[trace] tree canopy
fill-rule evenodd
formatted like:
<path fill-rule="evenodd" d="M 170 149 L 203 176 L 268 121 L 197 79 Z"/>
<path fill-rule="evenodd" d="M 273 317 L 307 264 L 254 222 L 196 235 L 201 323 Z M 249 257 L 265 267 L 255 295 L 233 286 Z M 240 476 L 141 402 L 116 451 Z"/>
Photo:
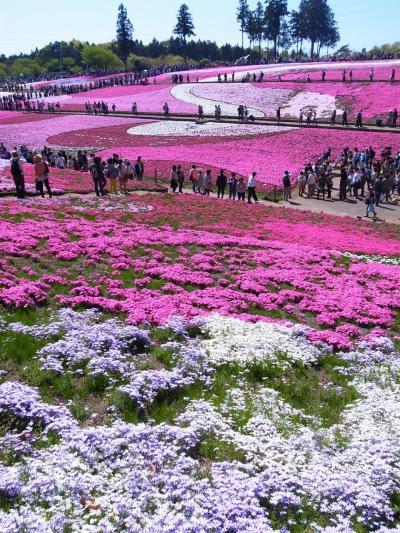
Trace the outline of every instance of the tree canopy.
<path fill-rule="evenodd" d="M 117 26 L 115 48 L 115 50 L 118 56 L 123 62 L 125 66 L 125 71 L 127 68 L 127 60 L 130 54 L 133 50 L 134 43 L 133 42 L 133 27 L 131 22 L 128 17 L 127 10 L 121 2 L 118 9 Z"/>

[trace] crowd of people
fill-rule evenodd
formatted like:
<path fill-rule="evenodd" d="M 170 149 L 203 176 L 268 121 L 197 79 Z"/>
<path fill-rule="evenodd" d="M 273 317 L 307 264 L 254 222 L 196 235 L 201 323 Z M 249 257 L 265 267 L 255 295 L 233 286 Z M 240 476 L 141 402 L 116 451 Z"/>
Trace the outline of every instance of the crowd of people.
<path fill-rule="evenodd" d="M 366 216 L 372 213 L 375 218 L 377 214 L 375 208 L 384 202 L 389 203 L 393 201 L 395 196 L 400 197 L 400 150 L 394 155 L 391 147 L 387 147 L 381 151 L 379 159 L 374 147 L 370 146 L 360 150 L 356 147 L 352 150 L 348 147 L 344 148 L 339 158 L 333 162 L 331 149 L 326 150 L 325 154 L 313 165 L 309 163 L 296 179 L 300 197 L 323 199 L 332 199 L 334 170 L 340 171 L 340 176 L 338 196 L 339 201 L 358 200 L 364 200 L 366 207 Z M 291 177 L 287 171 L 282 179 L 284 195 L 284 200 L 289 200 L 292 188 Z"/>
<path fill-rule="evenodd" d="M 376 217 L 376 207 L 383 203 L 389 203 L 400 198 L 400 149 L 394 154 L 391 147 L 387 147 L 377 154 L 373 147 L 369 146 L 362 149 L 345 147 L 339 157 L 334 161 L 330 147 L 314 164 L 308 163 L 295 180 L 289 171 L 285 171 L 282 179 L 283 201 L 291 200 L 293 187 L 297 186 L 300 197 L 311 199 L 333 200 L 334 180 L 335 172 L 340 176 L 337 197 L 339 201 L 353 201 L 360 200 L 365 202 L 367 218 L 371 213 Z M 45 147 L 40 151 L 29 150 L 25 145 L 10 150 L 0 142 L 0 159 L 9 159 L 18 199 L 25 197 L 24 164 L 29 163 L 33 165 L 37 192 L 44 198 L 46 190 L 50 198 L 52 194 L 49 179 L 51 168 L 68 169 L 83 172 L 89 172 L 93 180 L 93 187 L 97 196 L 119 194 L 127 194 L 130 180 L 144 181 L 145 163 L 140 155 L 134 163 L 116 153 L 105 161 L 95 154 L 82 150 L 68 152 L 64 150 L 56 151 Z M 169 188 L 172 193 L 183 193 L 186 185 L 189 185 L 193 193 L 208 196 L 214 191 L 219 199 L 228 198 L 233 201 L 259 202 L 256 190 L 257 173 L 253 171 L 247 180 L 233 172 L 227 174 L 222 168 L 215 178 L 211 169 L 204 170 L 193 164 L 187 176 L 182 165 L 173 165 L 169 175 Z"/>

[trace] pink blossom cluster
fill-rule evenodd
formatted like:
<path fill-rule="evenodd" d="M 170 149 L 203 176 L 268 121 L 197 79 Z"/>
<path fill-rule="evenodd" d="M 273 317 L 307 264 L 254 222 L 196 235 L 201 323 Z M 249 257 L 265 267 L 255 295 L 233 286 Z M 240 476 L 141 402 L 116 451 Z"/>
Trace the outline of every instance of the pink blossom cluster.
<path fill-rule="evenodd" d="M 189 318 L 215 313 L 250 320 L 293 319 L 312 322 L 324 332 L 315 336 L 314 341 L 324 341 L 338 348 L 346 347 L 351 339 L 377 327 L 388 328 L 393 324 L 400 295 L 397 282 L 400 266 L 353 259 L 350 265 L 341 260 L 341 253 L 400 255 L 400 243 L 391 232 L 380 234 L 367 225 L 349 220 L 326 216 L 310 218 L 307 213 L 291 212 L 226 204 L 186 195 L 182 197 L 136 197 L 135 202 L 150 205 L 153 209 L 138 209 L 127 218 L 123 210 L 101 210 L 94 206 L 86 209 L 90 217 L 82 217 L 82 208 L 66 201 L 37 206 L 33 203 L 21 204 L 14 201 L 3 202 L 0 208 L 7 217 L 1 224 L 0 245 L 2 276 L 0 280 L 0 303 L 16 307 L 37 305 L 54 298 L 63 305 L 95 307 L 112 312 L 125 313 L 129 322 L 135 324 L 146 322 L 164 324 L 177 314 Z M 60 262 L 68 262 L 68 270 L 60 269 Z M 56 290 L 61 284 L 64 288 L 61 295 Z M 12 219 L 16 214 L 21 218 L 17 223 Z"/>

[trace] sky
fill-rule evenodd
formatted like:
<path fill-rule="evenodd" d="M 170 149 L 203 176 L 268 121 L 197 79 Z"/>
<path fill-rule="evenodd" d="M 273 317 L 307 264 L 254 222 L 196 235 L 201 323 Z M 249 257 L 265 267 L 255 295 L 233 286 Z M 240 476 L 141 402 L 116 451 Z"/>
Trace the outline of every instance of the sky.
<path fill-rule="evenodd" d="M 3 17 L 0 21 L 0 54 L 28 53 L 36 47 L 40 47 L 51 41 L 76 39 L 97 43 L 108 42 L 114 38 L 117 8 L 121 0 L 42 0 L 37 4 L 32 4 L 31 0 L 18 0 L 18 19 Z M 232 44 L 240 43 L 241 38 L 236 18 L 237 0 L 123 0 L 135 30 L 135 37 L 147 44 L 154 36 L 161 41 L 170 37 L 176 20 L 176 14 L 181 3 L 186 2 L 192 12 L 197 38 L 215 40 L 219 45 L 228 42 Z M 341 34 L 340 45 L 349 44 L 352 49 L 360 50 L 364 47 L 370 49 L 376 44 L 390 43 L 399 39 L 398 24 L 400 13 L 400 0 L 328 0 L 335 13 Z M 289 9 L 297 9 L 300 0 L 288 0 Z M 257 0 L 249 0 L 250 7 L 254 8 Z"/>

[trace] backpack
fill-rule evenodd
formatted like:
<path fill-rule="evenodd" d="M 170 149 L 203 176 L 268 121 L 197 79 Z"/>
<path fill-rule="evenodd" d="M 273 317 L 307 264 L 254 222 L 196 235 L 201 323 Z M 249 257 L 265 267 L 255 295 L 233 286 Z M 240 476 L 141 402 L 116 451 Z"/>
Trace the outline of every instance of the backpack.
<path fill-rule="evenodd" d="M 45 162 L 44 161 L 45 170 L 44 174 L 47 175 L 49 174 L 49 167 L 47 163 Z"/>
<path fill-rule="evenodd" d="M 15 158 L 17 159 L 13 159 L 11 165 L 11 173 L 14 178 L 18 178 L 22 176 L 22 172 L 19 163 L 19 158 Z"/>
<path fill-rule="evenodd" d="M 283 179 L 283 183 L 284 187 L 290 187 L 291 185 L 290 177 L 288 175 L 284 175 Z"/>

